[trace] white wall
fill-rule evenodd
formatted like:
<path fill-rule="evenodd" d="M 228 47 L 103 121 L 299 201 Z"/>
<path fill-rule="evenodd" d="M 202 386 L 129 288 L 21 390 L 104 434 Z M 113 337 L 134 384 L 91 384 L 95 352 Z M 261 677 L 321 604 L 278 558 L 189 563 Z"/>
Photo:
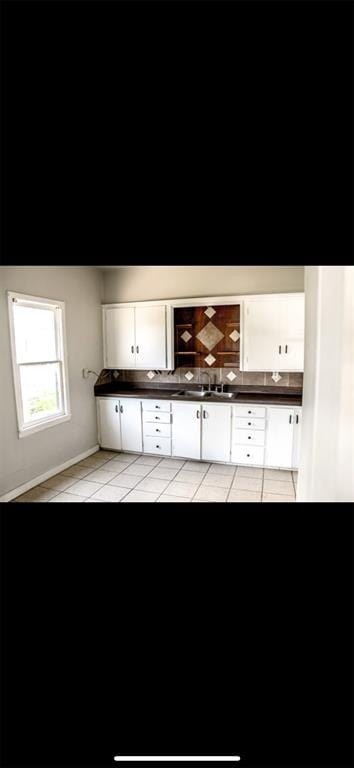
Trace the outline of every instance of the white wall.
<path fill-rule="evenodd" d="M 353 452 L 354 416 L 354 267 L 342 266 L 305 267 L 305 367 L 303 397 L 302 445 L 297 494 L 298 501 L 341 501 L 346 502 L 354 500 L 354 469 Z"/>
<path fill-rule="evenodd" d="M 104 303 L 181 298 L 241 294 L 274 293 L 304 291 L 304 267 L 178 267 L 128 267 L 104 271 Z"/>
<path fill-rule="evenodd" d="M 89 267 L 0 267 L 0 496 L 91 448 L 97 444 L 97 433 L 95 403 L 93 392 L 95 377 L 91 375 L 86 381 L 82 376 L 82 368 L 87 367 L 99 373 L 103 366 L 101 319 L 102 275 L 97 269 Z M 19 439 L 18 435 L 10 349 L 7 297 L 7 289 L 37 296 L 65 301 L 70 397 L 72 416 L 70 421 Z"/>

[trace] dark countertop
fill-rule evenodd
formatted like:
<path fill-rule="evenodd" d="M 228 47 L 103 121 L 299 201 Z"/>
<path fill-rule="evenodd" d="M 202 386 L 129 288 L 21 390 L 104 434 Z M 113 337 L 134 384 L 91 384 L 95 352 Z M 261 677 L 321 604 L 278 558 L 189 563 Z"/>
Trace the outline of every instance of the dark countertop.
<path fill-rule="evenodd" d="M 298 387 L 265 386 L 261 387 L 241 385 L 237 387 L 225 386 L 225 391 L 234 393 L 232 398 L 225 398 L 215 395 L 204 398 L 189 396 L 176 397 L 177 392 L 187 390 L 200 390 L 200 387 L 179 384 L 175 385 L 159 385 L 142 386 L 115 383 L 95 386 L 95 396 L 108 397 L 129 397 L 143 399 L 167 399 L 182 402 L 187 401 L 227 403 L 233 404 L 252 403 L 269 405 L 302 406 L 302 390 Z"/>

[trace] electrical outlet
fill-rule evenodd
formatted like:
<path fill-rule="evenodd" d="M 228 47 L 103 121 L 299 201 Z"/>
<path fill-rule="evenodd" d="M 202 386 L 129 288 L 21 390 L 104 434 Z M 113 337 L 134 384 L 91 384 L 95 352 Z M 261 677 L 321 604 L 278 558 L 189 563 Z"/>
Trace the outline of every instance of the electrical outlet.
<path fill-rule="evenodd" d="M 87 379 L 89 374 L 89 369 L 85 368 L 82 371 L 83 378 Z"/>

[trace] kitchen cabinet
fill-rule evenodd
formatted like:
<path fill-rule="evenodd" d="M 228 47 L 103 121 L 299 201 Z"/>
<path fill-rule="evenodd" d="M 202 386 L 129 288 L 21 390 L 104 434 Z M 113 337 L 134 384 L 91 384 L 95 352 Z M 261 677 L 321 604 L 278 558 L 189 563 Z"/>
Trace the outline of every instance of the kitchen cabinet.
<path fill-rule="evenodd" d="M 142 452 L 142 439 L 141 406 L 139 400 L 125 398 L 101 398 L 97 401 L 99 430 L 98 428 L 99 442 L 101 447 L 109 450 Z"/>
<path fill-rule="evenodd" d="M 143 438 L 144 452 L 164 456 L 171 456 L 171 406 L 170 402 L 166 400 L 158 400 L 148 399 L 142 401 L 143 429 Z"/>
<path fill-rule="evenodd" d="M 131 398 L 119 398 L 121 433 L 121 450 L 125 451 L 142 452 L 143 445 L 142 439 L 141 405 L 139 400 Z"/>
<path fill-rule="evenodd" d="M 294 433 L 293 446 L 292 467 L 297 470 L 299 468 L 299 464 L 301 444 L 301 431 L 302 411 L 301 407 L 295 409 Z"/>
<path fill-rule="evenodd" d="M 265 447 L 265 466 L 290 469 L 293 465 L 293 447 L 294 435 L 295 409 L 291 408 L 267 407 L 267 425 Z"/>
<path fill-rule="evenodd" d="M 168 364 L 167 355 L 167 310 L 165 305 L 146 305 L 129 307 L 115 306 L 103 306 L 103 315 L 104 365 L 105 369 L 166 369 Z"/>
<path fill-rule="evenodd" d="M 172 456 L 188 458 L 198 460 L 201 458 L 201 406 L 198 402 L 190 403 L 172 402 Z"/>
<path fill-rule="evenodd" d="M 120 423 L 119 400 L 118 398 L 99 398 L 97 401 L 98 423 L 98 438 L 101 448 L 120 451 L 121 449 L 121 430 Z"/>
<path fill-rule="evenodd" d="M 274 372 L 289 371 L 303 371 L 304 367 L 304 294 L 290 294 L 252 297 L 244 300 L 243 315 L 243 370 L 250 371 L 270 371 Z"/>
<path fill-rule="evenodd" d="M 205 406 L 203 402 L 202 409 L 201 432 L 202 430 L 201 441 L 202 448 L 200 457 L 204 460 L 226 462 L 230 462 L 231 438 L 231 410 L 230 405 L 218 404 L 214 404 L 210 403 Z"/>

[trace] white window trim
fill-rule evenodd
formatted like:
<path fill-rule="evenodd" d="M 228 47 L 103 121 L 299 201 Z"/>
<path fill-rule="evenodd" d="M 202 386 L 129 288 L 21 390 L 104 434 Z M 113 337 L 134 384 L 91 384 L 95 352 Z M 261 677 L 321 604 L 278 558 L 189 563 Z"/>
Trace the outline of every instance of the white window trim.
<path fill-rule="evenodd" d="M 68 363 L 66 339 L 65 302 L 9 291 L 7 291 L 8 299 L 9 323 L 12 363 L 17 417 L 18 431 L 19 439 L 51 427 L 56 426 L 71 419 L 68 373 Z M 26 303 L 30 306 L 36 306 L 39 304 L 43 307 L 57 308 L 60 312 L 60 319 L 56 318 L 56 326 L 58 334 L 58 339 L 60 355 L 59 360 L 62 364 L 62 375 L 63 413 L 58 416 L 51 416 L 33 423 L 29 426 L 24 426 L 21 391 L 20 376 L 19 372 L 20 364 L 17 363 L 16 356 L 15 333 L 14 325 L 13 304 L 14 300 Z"/>

